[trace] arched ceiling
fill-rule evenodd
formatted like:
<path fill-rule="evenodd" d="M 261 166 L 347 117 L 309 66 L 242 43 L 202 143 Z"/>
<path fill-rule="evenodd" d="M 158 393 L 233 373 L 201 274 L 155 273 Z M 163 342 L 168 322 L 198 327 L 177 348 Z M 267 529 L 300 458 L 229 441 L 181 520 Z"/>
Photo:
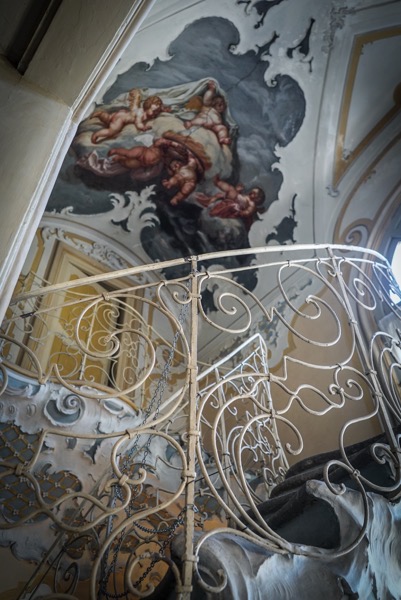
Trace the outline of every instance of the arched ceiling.
<path fill-rule="evenodd" d="M 167 125 L 154 122 L 147 135 L 135 136 L 134 125 L 128 124 L 105 140 L 93 142 L 89 134 L 106 126 L 98 117 L 82 122 L 49 204 L 49 209 L 58 211 L 72 205 L 74 214 L 104 214 L 112 208 L 111 193 L 139 192 L 147 185 L 154 185 L 156 220 L 163 219 L 156 231 L 169 258 L 189 253 L 277 243 L 345 241 L 356 215 L 373 222 L 384 201 L 389 204 L 399 185 L 396 166 L 400 125 L 401 74 L 398 59 L 401 48 L 401 3 L 397 0 L 377 2 L 314 0 L 237 1 L 233 0 L 191 2 L 182 0 L 172 3 L 157 2 L 144 24 L 125 51 L 99 96 L 93 109 L 112 112 L 118 107 L 128 108 L 126 93 L 135 86 L 145 99 L 148 87 L 161 95 L 165 104 L 178 114 L 182 129 L 163 115 Z M 162 186 L 161 179 L 172 178 L 164 161 L 162 174 L 144 176 L 122 167 L 123 175 L 104 175 L 92 159 L 85 163 L 81 156 L 95 152 L 100 159 L 109 159 L 108 152 L 115 147 L 129 148 L 153 143 L 171 125 L 180 136 L 191 137 L 205 148 L 209 161 L 196 176 L 196 187 L 174 208 L 170 202 L 179 188 Z M 194 198 L 198 192 L 211 196 L 222 191 L 213 184 L 215 174 L 234 185 L 241 183 L 248 189 L 258 185 L 265 192 L 265 201 L 251 217 L 233 220 L 234 211 L 207 208 Z M 220 143 L 214 132 L 198 124 L 187 130 L 183 127 L 193 112 L 184 114 L 192 96 L 200 102 L 209 78 L 215 82 L 227 100 L 227 109 L 223 116 L 232 137 L 229 144 Z M 373 198 L 361 199 L 352 211 L 348 205 L 355 204 L 355 196 L 367 196 L 366 179 L 372 177 L 373 170 L 377 181 Z M 143 261 L 162 259 L 148 241 Z M 202 239 L 191 242 L 200 230 Z M 115 238 L 122 230 L 117 227 Z"/>
<path fill-rule="evenodd" d="M 45 223 L 80 232 L 84 237 L 109 244 L 131 264 L 146 263 L 189 255 L 267 245 L 302 243 L 348 243 L 380 247 L 400 202 L 401 105 L 400 100 L 401 0 L 223 0 L 158 2 L 124 52 L 85 119 L 81 122 L 48 204 Z M 261 298 L 269 294 L 271 284 L 255 274 L 242 282 Z M 158 96 L 163 106 L 150 116 L 138 116 L 148 96 Z M 234 267 L 243 265 L 243 259 L 233 256 L 227 264 Z M 222 109 L 214 102 L 218 96 L 223 98 Z M 258 257 L 246 258 L 257 266 Z"/>

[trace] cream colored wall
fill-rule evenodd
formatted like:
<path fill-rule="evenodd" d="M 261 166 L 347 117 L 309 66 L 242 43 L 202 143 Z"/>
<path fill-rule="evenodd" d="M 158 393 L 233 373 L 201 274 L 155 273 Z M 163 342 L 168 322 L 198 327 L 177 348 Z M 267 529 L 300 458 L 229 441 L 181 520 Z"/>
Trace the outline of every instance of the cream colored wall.
<path fill-rule="evenodd" d="M 111 3 L 107 0 L 70 0 L 62 4 L 23 78 L 4 61 L 0 66 L 0 99 L 2 110 L 0 117 L 0 151 L 1 155 L 0 182 L 0 319 L 6 309 L 19 273 L 42 214 L 60 166 L 78 123 L 124 48 L 155 0 L 115 0 Z M 1 23 L 8 16 L 3 12 Z"/>
<path fill-rule="evenodd" d="M 62 150 L 64 141 L 70 124 L 70 109 L 64 103 L 26 81 L 7 65 L 3 63 L 0 67 L 0 101 L 3 108 L 0 118 L 1 127 L 0 146 L 1 159 L 0 172 L 0 204 L 2 217 L 0 221 L 0 251 L 2 303 L 7 301 L 10 288 L 15 285 L 16 265 L 23 259 L 39 220 L 44 206 L 46 195 L 50 190 L 53 183 L 52 175 L 56 169 L 58 156 Z"/>
<path fill-rule="evenodd" d="M 330 313 L 321 304 L 322 316 L 314 321 L 298 315 L 294 318 L 291 324 L 296 332 L 308 339 L 328 346 L 316 346 L 290 334 L 288 340 L 288 347 L 285 353 L 292 358 L 287 362 L 285 385 L 292 391 L 299 390 L 298 397 L 289 405 L 289 394 L 273 382 L 271 388 L 275 410 L 282 411 L 286 406 L 290 408 L 282 415 L 296 426 L 303 438 L 303 449 L 300 454 L 287 456 L 290 464 L 313 455 L 339 449 L 341 432 L 348 422 L 343 440 L 344 445 L 351 445 L 379 434 L 383 431 L 377 416 L 372 416 L 375 412 L 375 404 L 367 384 L 368 378 L 365 374 L 366 369 L 361 362 L 350 323 L 346 312 L 330 291 L 323 289 L 316 295 L 333 308 L 338 317 L 341 331 L 339 341 L 332 343 L 338 336 L 338 325 Z M 294 449 L 298 447 L 296 437 L 287 426 L 278 425 L 282 443 L 290 443 Z M 306 315 L 313 315 L 317 312 L 309 305 L 304 304 L 299 310 Z M 283 361 L 272 371 L 275 376 L 282 377 L 285 371 Z M 336 386 L 344 389 L 344 397 L 336 391 Z M 311 414 L 314 411 L 321 414 Z"/>

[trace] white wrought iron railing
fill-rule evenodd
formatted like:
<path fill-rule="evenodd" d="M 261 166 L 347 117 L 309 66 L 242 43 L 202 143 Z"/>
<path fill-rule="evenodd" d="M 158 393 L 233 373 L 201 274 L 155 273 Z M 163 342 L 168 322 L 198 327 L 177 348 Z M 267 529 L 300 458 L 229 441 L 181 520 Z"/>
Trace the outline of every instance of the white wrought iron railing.
<path fill-rule="evenodd" d="M 216 536 L 229 533 L 272 552 L 320 557 L 323 549 L 287 538 L 266 519 L 265 507 L 297 459 L 336 449 L 339 454 L 327 460 L 322 474 L 331 494 L 340 495 L 344 490 L 333 483 L 332 472 L 343 472 L 362 496 L 365 515 L 353 540 L 325 552 L 331 558 L 349 553 L 361 542 L 367 528 L 370 490 L 398 499 L 400 490 L 400 448 L 396 429 L 401 419 L 398 352 L 400 339 L 377 328 L 383 317 L 399 320 L 401 313 L 393 295 L 401 297 L 386 260 L 377 253 L 356 247 L 303 245 L 263 248 L 177 259 L 21 292 L 13 299 L 2 327 L 0 430 L 2 441 L 0 476 L 0 545 L 12 544 L 15 554 L 38 564 L 19 597 L 107 598 L 166 597 L 169 585 L 177 597 L 189 598 L 195 584 L 213 595 L 227 588 L 228 576 L 202 563 L 202 549 Z M 391 471 L 391 484 L 359 470 L 347 449 L 350 444 L 384 433 L 384 438 L 371 443 L 372 461 Z M 228 266 L 231 255 L 254 257 L 253 263 L 232 269 Z M 259 280 L 263 298 L 248 289 Z M 97 293 L 84 293 L 90 283 Z"/>

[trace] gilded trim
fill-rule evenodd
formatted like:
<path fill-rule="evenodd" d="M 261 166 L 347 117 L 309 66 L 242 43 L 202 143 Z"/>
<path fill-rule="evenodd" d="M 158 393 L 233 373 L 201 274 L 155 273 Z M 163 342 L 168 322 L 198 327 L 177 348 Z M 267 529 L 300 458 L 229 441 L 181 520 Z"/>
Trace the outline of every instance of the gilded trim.
<path fill-rule="evenodd" d="M 395 105 L 378 122 L 345 160 L 343 155 L 344 149 L 344 144 L 354 87 L 360 59 L 362 55 L 364 46 L 369 43 L 373 43 L 379 40 L 401 35 L 401 26 L 380 30 L 373 31 L 355 37 L 348 67 L 341 107 L 339 122 L 336 139 L 335 150 L 335 160 L 333 178 L 333 187 L 335 188 L 355 160 L 366 148 L 378 134 L 401 110 L 401 104 L 394 98 Z"/>
<path fill-rule="evenodd" d="M 335 226 L 333 237 L 333 243 L 342 243 L 345 234 L 340 231 L 342 221 L 347 210 L 353 198 L 361 186 L 373 173 L 376 167 L 382 159 L 401 139 L 401 133 L 399 133 L 382 151 L 368 167 L 357 181 L 350 193 L 344 202 Z M 401 180 L 400 180 L 393 189 L 384 202 L 380 204 L 380 209 L 382 209 L 383 205 L 387 200 L 395 191 L 400 184 Z"/>

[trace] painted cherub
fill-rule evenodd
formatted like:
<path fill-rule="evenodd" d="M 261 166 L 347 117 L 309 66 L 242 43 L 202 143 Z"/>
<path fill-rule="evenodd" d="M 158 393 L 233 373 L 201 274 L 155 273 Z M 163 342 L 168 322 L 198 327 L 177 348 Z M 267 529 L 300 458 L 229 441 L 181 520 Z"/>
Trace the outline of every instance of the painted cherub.
<path fill-rule="evenodd" d="M 261 188 L 256 186 L 246 192 L 242 184 L 234 186 L 228 182 L 221 180 L 217 174 L 213 180 L 214 184 L 221 191 L 211 196 L 201 193 L 195 195 L 196 200 L 208 209 L 210 216 L 214 216 L 222 218 L 239 218 L 243 219 L 247 229 L 249 229 L 257 212 L 261 211 L 265 198 L 264 192 Z"/>
<path fill-rule="evenodd" d="M 203 175 L 205 170 L 211 166 L 202 146 L 192 139 L 173 132 L 169 131 L 164 133 L 162 137 L 154 141 L 151 146 L 136 146 L 132 148 L 114 148 L 109 151 L 108 155 L 113 162 L 117 162 L 131 171 L 134 178 L 153 177 L 160 173 L 163 167 L 167 167 L 170 177 L 161 182 L 167 190 L 175 187 L 179 190 L 171 200 L 173 206 L 186 199 L 194 190 L 197 183 Z"/>
<path fill-rule="evenodd" d="M 158 164 L 163 165 L 165 149 L 170 146 L 170 141 L 163 138 L 155 140 L 151 146 L 135 146 L 131 148 L 113 148 L 109 150 L 108 155 L 113 162 L 117 162 L 127 169 L 135 171 L 140 169 L 144 169 L 157 166 Z"/>
<path fill-rule="evenodd" d="M 91 116 L 92 118 L 97 117 L 105 126 L 105 127 L 93 133 L 91 137 L 92 142 L 96 144 L 108 139 L 115 138 L 123 129 L 127 124 L 134 124 L 139 131 L 146 131 L 152 128 L 147 123 L 151 120 L 156 118 L 161 112 L 169 112 L 170 109 L 164 106 L 163 102 L 159 96 L 150 96 L 146 98 L 141 107 L 141 96 L 139 90 L 134 89 L 129 92 L 128 96 L 129 108 L 122 108 L 115 112 L 110 113 L 106 111 L 95 111 Z"/>
<path fill-rule="evenodd" d="M 185 121 L 184 125 L 186 129 L 188 129 L 193 126 L 199 126 L 212 131 L 216 134 L 218 140 L 221 145 L 227 145 L 231 144 L 231 140 L 228 129 L 224 122 L 224 114 L 227 108 L 226 99 L 221 95 L 216 93 L 216 83 L 213 81 L 208 81 L 207 88 L 203 96 L 203 104 L 198 114 L 191 120 Z"/>
<path fill-rule="evenodd" d="M 171 206 L 175 206 L 184 200 L 188 198 L 191 193 L 195 190 L 198 181 L 199 171 L 199 161 L 192 155 L 188 151 L 186 161 L 173 159 L 168 166 L 168 170 L 170 177 L 161 181 L 165 189 L 178 188 L 178 190 L 170 201 Z"/>

